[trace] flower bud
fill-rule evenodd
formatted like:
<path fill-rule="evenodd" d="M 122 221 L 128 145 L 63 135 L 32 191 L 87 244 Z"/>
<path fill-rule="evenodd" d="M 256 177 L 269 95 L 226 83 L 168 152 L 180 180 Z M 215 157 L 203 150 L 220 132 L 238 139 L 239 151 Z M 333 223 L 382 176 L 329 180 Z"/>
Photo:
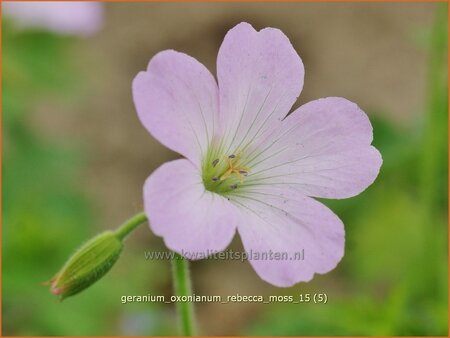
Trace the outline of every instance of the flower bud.
<path fill-rule="evenodd" d="M 90 286 L 105 275 L 115 263 L 119 257 L 123 247 L 122 241 L 117 237 L 116 233 L 110 231 L 106 231 L 91 239 L 77 250 L 69 259 L 63 267 L 49 282 L 51 292 L 56 295 L 60 296 L 61 300 L 69 296 L 75 295 Z"/>

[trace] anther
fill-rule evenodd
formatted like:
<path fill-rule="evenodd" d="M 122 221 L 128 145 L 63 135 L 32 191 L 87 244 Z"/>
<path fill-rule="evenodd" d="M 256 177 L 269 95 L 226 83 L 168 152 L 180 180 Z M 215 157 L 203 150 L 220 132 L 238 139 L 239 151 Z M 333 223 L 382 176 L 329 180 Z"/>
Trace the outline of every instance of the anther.
<path fill-rule="evenodd" d="M 217 176 L 213 176 L 212 178 L 212 182 L 213 181 L 215 182 L 219 180 L 219 177 Z"/>
<path fill-rule="evenodd" d="M 248 175 L 248 171 L 244 170 L 239 170 L 239 173 L 243 175 L 243 176 L 247 176 Z"/>
<path fill-rule="evenodd" d="M 230 159 L 234 159 L 236 156 L 233 154 L 228 156 Z"/>
<path fill-rule="evenodd" d="M 218 164 L 219 160 L 220 159 L 216 159 L 212 162 L 212 166 L 214 167 Z"/>
<path fill-rule="evenodd" d="M 229 187 L 232 189 L 236 189 L 238 186 L 238 184 L 234 184 Z"/>

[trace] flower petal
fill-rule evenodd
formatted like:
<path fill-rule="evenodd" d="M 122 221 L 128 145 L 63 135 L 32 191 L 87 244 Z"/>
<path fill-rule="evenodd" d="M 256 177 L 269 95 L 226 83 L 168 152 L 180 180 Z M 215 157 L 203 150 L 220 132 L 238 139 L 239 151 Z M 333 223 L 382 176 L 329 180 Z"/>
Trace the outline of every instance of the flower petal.
<path fill-rule="evenodd" d="M 170 50 L 158 53 L 151 59 L 147 71 L 138 73 L 133 82 L 133 98 L 139 118 L 150 133 L 165 146 L 185 156 L 198 165 L 210 142 L 214 133 L 215 121 L 218 115 L 218 89 L 215 80 L 209 71 L 195 59 L 185 54 Z"/>
<path fill-rule="evenodd" d="M 366 114 L 355 104 L 345 99 L 331 97 L 310 102 L 300 107 L 285 119 L 279 133 L 260 153 L 255 155 L 248 165 L 252 168 L 252 175 L 248 177 L 246 184 L 260 184 L 264 183 L 290 185 L 294 187 L 307 196 L 330 198 L 345 198 L 355 196 L 372 184 L 379 172 L 382 161 L 381 156 L 377 149 L 370 145 L 372 141 L 372 127 Z"/>
<path fill-rule="evenodd" d="M 322 274 L 334 269 L 343 256 L 345 237 L 343 223 L 333 212 L 320 203 L 289 188 L 258 187 L 232 198 L 233 202 L 240 206 L 243 216 L 242 220 L 238 225 L 238 230 L 247 253 L 251 253 L 251 257 L 258 255 L 262 258 L 272 253 L 272 259 L 251 259 L 250 263 L 261 278 L 274 285 L 282 287 L 288 287 L 302 281 L 310 281 L 315 273 Z"/>
<path fill-rule="evenodd" d="M 2 6 L 3 14 L 14 19 L 16 24 L 21 27 L 42 28 L 61 34 L 66 34 L 82 36 L 88 36 L 100 30 L 103 22 L 103 4 L 99 2 L 69 1 L 71 2 L 59 1 L 3 1 Z"/>
<path fill-rule="evenodd" d="M 205 258 L 198 256 L 207 252 L 211 253 L 224 250 L 232 240 L 235 232 L 238 209 L 224 197 L 205 190 L 199 173 L 192 163 L 184 159 L 165 163 L 152 173 L 146 181 L 144 187 L 144 207 L 149 220 L 150 227 L 155 234 L 164 238 L 165 245 L 172 250 L 181 254 L 190 259 Z"/>
<path fill-rule="evenodd" d="M 241 23 L 230 30 L 226 35 L 218 53 L 217 68 L 220 97 L 220 113 L 222 132 L 226 142 L 225 147 L 231 153 L 236 152 L 246 145 L 264 137 L 266 133 L 279 124 L 289 111 L 299 95 L 303 86 L 304 70 L 303 63 L 288 39 L 280 30 L 272 28 L 266 28 L 258 32 L 248 23 Z"/>

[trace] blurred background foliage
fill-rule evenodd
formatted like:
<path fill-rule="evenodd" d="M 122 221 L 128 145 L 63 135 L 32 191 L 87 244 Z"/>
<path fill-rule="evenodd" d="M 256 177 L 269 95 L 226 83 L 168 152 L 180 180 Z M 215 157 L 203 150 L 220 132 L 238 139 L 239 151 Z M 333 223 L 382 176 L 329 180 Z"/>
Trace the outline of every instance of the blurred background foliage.
<path fill-rule="evenodd" d="M 226 31 L 236 23 L 245 20 L 259 28 L 270 26 L 281 28 L 291 39 L 306 65 L 305 91 L 300 103 L 322 96 L 344 96 L 358 103 L 370 116 L 374 129 L 374 144 L 383 154 L 384 164 L 377 182 L 360 196 L 348 200 L 324 201 L 341 217 L 347 227 L 346 255 L 335 271 L 287 289 L 278 289 L 261 281 L 246 262 L 203 261 L 192 264 L 196 295 L 295 295 L 308 292 L 326 292 L 329 298 L 327 305 L 305 304 L 197 304 L 201 333 L 211 335 L 374 335 L 446 336 L 448 323 L 448 165 L 447 8 L 446 4 L 215 4 L 107 3 L 105 7 L 105 23 L 102 31 L 88 39 L 63 36 L 41 30 L 20 30 L 8 19 L 2 21 L 2 77 L 3 147 L 2 186 L 2 335 L 157 335 L 176 334 L 173 305 L 148 303 L 120 304 L 121 295 L 171 295 L 170 262 L 144 260 L 143 250 L 164 250 L 163 242 L 144 227 L 131 237 L 119 262 L 106 277 L 88 290 L 61 303 L 39 283 L 50 279 L 77 246 L 101 230 L 115 227 L 141 208 L 141 186 L 148 174 L 165 161 L 177 157 L 150 137 L 137 121 L 131 98 L 131 80 L 157 50 L 173 48 L 195 56 L 213 71 L 216 53 Z M 231 247 L 239 251 L 242 247 L 237 238 Z"/>

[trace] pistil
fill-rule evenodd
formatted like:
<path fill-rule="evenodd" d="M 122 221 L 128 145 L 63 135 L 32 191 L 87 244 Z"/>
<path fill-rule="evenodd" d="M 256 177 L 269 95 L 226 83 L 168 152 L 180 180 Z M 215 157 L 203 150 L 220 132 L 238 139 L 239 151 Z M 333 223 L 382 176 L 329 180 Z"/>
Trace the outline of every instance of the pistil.
<path fill-rule="evenodd" d="M 244 182 L 244 178 L 248 175 L 250 169 L 242 165 L 241 157 L 240 154 L 232 154 L 223 156 L 223 159 L 217 158 L 205 165 L 203 175 L 203 181 L 206 189 L 213 192 L 220 193 L 225 193 L 235 189 Z"/>

